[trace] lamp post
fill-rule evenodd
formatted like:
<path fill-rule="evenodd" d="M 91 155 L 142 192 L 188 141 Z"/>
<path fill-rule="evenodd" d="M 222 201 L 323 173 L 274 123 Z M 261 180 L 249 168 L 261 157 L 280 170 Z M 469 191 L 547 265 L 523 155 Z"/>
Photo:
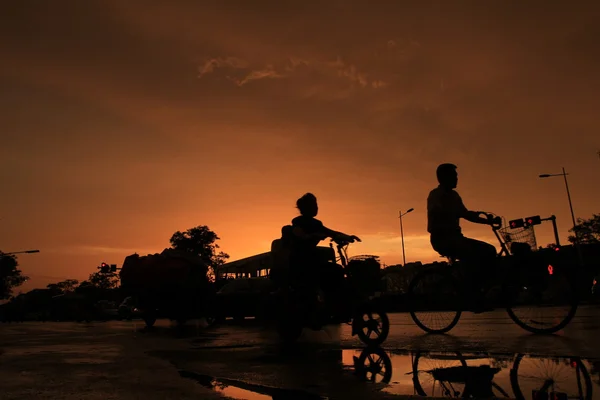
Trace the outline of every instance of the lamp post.
<path fill-rule="evenodd" d="M 561 176 L 564 178 L 565 186 L 567 194 L 570 209 L 575 237 L 575 245 L 580 264 L 583 265 L 583 259 L 581 250 L 580 245 L 580 240 L 578 231 L 574 228 L 577 226 L 573 208 L 569 188 L 567 178 L 568 173 L 566 173 L 565 169 L 566 168 L 562 167 L 562 173 L 558 174 L 542 174 L 538 176 L 541 178 L 545 178 Z"/>
<path fill-rule="evenodd" d="M 403 230 L 402 217 L 407 214 L 413 211 L 414 209 L 415 208 L 410 208 L 404 213 L 403 214 L 400 210 L 399 213 L 400 226 L 401 234 L 402 247 L 403 259 L 403 265 L 404 267 L 406 263 L 405 252 L 404 239 Z"/>
<path fill-rule="evenodd" d="M 8 252 L 4 253 L 5 252 L 0 252 L 0 259 L 5 256 L 11 256 L 17 254 L 27 254 L 38 253 L 41 251 L 36 249 L 34 250 L 29 250 L 12 252 Z M 30 279 L 27 277 L 25 277 L 25 281 L 27 281 Z"/>
<path fill-rule="evenodd" d="M 574 228 L 576 226 L 576 222 L 573 209 L 570 193 L 567 179 L 567 175 L 568 175 L 565 171 L 564 166 L 562 169 L 563 172 L 560 174 L 542 174 L 538 176 L 541 178 L 546 178 L 550 177 L 563 176 L 565 184 L 568 200 L 571 214 L 572 218 L 573 226 Z M 578 236 L 576 232 L 576 236 L 578 240 Z"/>
<path fill-rule="evenodd" d="M 7 256 L 18 254 L 25 254 L 23 253 L 29 254 L 34 253 L 38 253 L 41 251 L 37 250 L 27 250 L 25 251 L 18 251 L 14 252 L 0 253 L 2 255 L 9 255 Z"/>

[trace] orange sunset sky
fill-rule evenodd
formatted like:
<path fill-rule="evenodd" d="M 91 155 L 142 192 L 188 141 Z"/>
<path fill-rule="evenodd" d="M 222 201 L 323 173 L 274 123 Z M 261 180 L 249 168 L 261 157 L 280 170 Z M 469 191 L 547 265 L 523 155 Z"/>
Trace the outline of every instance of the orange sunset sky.
<path fill-rule="evenodd" d="M 398 210 L 416 209 L 404 219 L 407 261 L 435 261 L 426 232 L 426 197 L 436 184 L 435 169 L 440 162 L 453 162 L 459 166 L 459 190 L 468 208 L 495 212 L 508 218 L 556 214 L 563 242 L 572 223 L 562 178 L 538 179 L 538 174 L 567 170 L 576 217 L 589 217 L 600 210 L 600 120 L 600 5 L 591 1 L 280 1 L 165 1 L 137 0 L 38 1 L 20 0 L 4 4 L 0 16 L 0 99 L 1 143 L 0 250 L 40 249 L 42 253 L 20 256 L 21 270 L 32 279 L 20 289 L 26 290 L 70 277 L 83 280 L 103 261 L 121 264 L 126 254 L 162 252 L 173 232 L 205 223 L 221 237 L 220 246 L 233 260 L 267 251 L 280 229 L 296 215 L 295 200 L 307 190 L 318 195 L 321 220 L 331 228 L 360 236 L 364 243 L 351 247 L 351 254 L 378 254 L 387 265 L 402 262 Z M 490 228 L 464 222 L 465 234 L 492 241 Z M 552 228 L 546 223 L 537 228 L 539 244 L 551 242 Z"/>

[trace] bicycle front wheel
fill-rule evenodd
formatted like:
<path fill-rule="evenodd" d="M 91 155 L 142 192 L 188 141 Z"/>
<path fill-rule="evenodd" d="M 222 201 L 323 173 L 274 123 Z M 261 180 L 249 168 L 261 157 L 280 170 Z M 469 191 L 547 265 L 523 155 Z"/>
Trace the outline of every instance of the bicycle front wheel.
<path fill-rule="evenodd" d="M 410 283 L 408 291 L 408 297 L 411 316 L 416 325 L 426 332 L 431 333 L 445 333 L 450 331 L 459 321 L 462 311 L 461 298 L 457 283 L 453 276 L 447 271 L 439 268 L 432 268 L 418 273 Z"/>
<path fill-rule="evenodd" d="M 552 334 L 566 327 L 575 315 L 579 303 L 576 285 L 573 279 L 563 270 L 549 266 L 543 270 L 539 268 L 535 271 L 518 272 L 515 281 L 505 285 L 505 295 L 508 301 L 507 310 L 508 314 L 513 321 L 522 328 L 530 332 L 540 334 Z"/>

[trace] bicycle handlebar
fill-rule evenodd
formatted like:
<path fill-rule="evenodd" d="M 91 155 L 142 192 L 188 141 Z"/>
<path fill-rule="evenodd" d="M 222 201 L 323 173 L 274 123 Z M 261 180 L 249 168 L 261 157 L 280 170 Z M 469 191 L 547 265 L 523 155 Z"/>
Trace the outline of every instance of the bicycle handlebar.
<path fill-rule="evenodd" d="M 480 215 L 484 215 L 487 220 L 488 224 L 492 227 L 493 230 L 497 230 L 501 228 L 502 226 L 502 219 L 501 217 L 494 214 L 493 213 L 481 212 Z"/>

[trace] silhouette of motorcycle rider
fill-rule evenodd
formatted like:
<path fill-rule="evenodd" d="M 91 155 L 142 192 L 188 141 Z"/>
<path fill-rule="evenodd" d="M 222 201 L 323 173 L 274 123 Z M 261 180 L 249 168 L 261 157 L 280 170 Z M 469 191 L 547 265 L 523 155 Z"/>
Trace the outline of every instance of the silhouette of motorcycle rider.
<path fill-rule="evenodd" d="M 469 274 L 468 278 L 472 297 L 470 301 L 474 312 L 482 312 L 486 310 L 483 305 L 483 298 L 481 292 L 482 285 L 488 284 L 489 275 L 486 271 L 495 266 L 497 253 L 494 246 L 485 242 L 465 237 L 462 233 L 460 222 L 461 218 L 474 223 L 485 224 L 491 224 L 488 219 L 479 215 L 486 213 L 479 211 L 471 211 L 466 208 L 459 194 L 454 190 L 457 186 L 458 180 L 457 165 L 446 163 L 438 166 L 436 173 L 439 186 L 430 192 L 427 201 L 428 230 L 432 247 L 440 255 L 457 259 L 467 266 Z"/>
<path fill-rule="evenodd" d="M 322 255 L 318 254 L 317 247 L 320 241 L 329 238 L 339 241 L 353 242 L 361 240 L 356 236 L 344 234 L 325 227 L 321 221 L 315 218 L 318 213 L 317 197 L 311 193 L 306 193 L 296 201 L 296 206 L 301 214 L 292 220 L 292 226 L 290 264 L 291 281 L 300 286 L 309 293 L 316 294 L 320 288 L 325 296 L 325 302 L 331 315 L 342 318 L 343 310 L 343 297 L 341 293 L 344 282 L 344 269 L 338 264 L 324 260 Z"/>

